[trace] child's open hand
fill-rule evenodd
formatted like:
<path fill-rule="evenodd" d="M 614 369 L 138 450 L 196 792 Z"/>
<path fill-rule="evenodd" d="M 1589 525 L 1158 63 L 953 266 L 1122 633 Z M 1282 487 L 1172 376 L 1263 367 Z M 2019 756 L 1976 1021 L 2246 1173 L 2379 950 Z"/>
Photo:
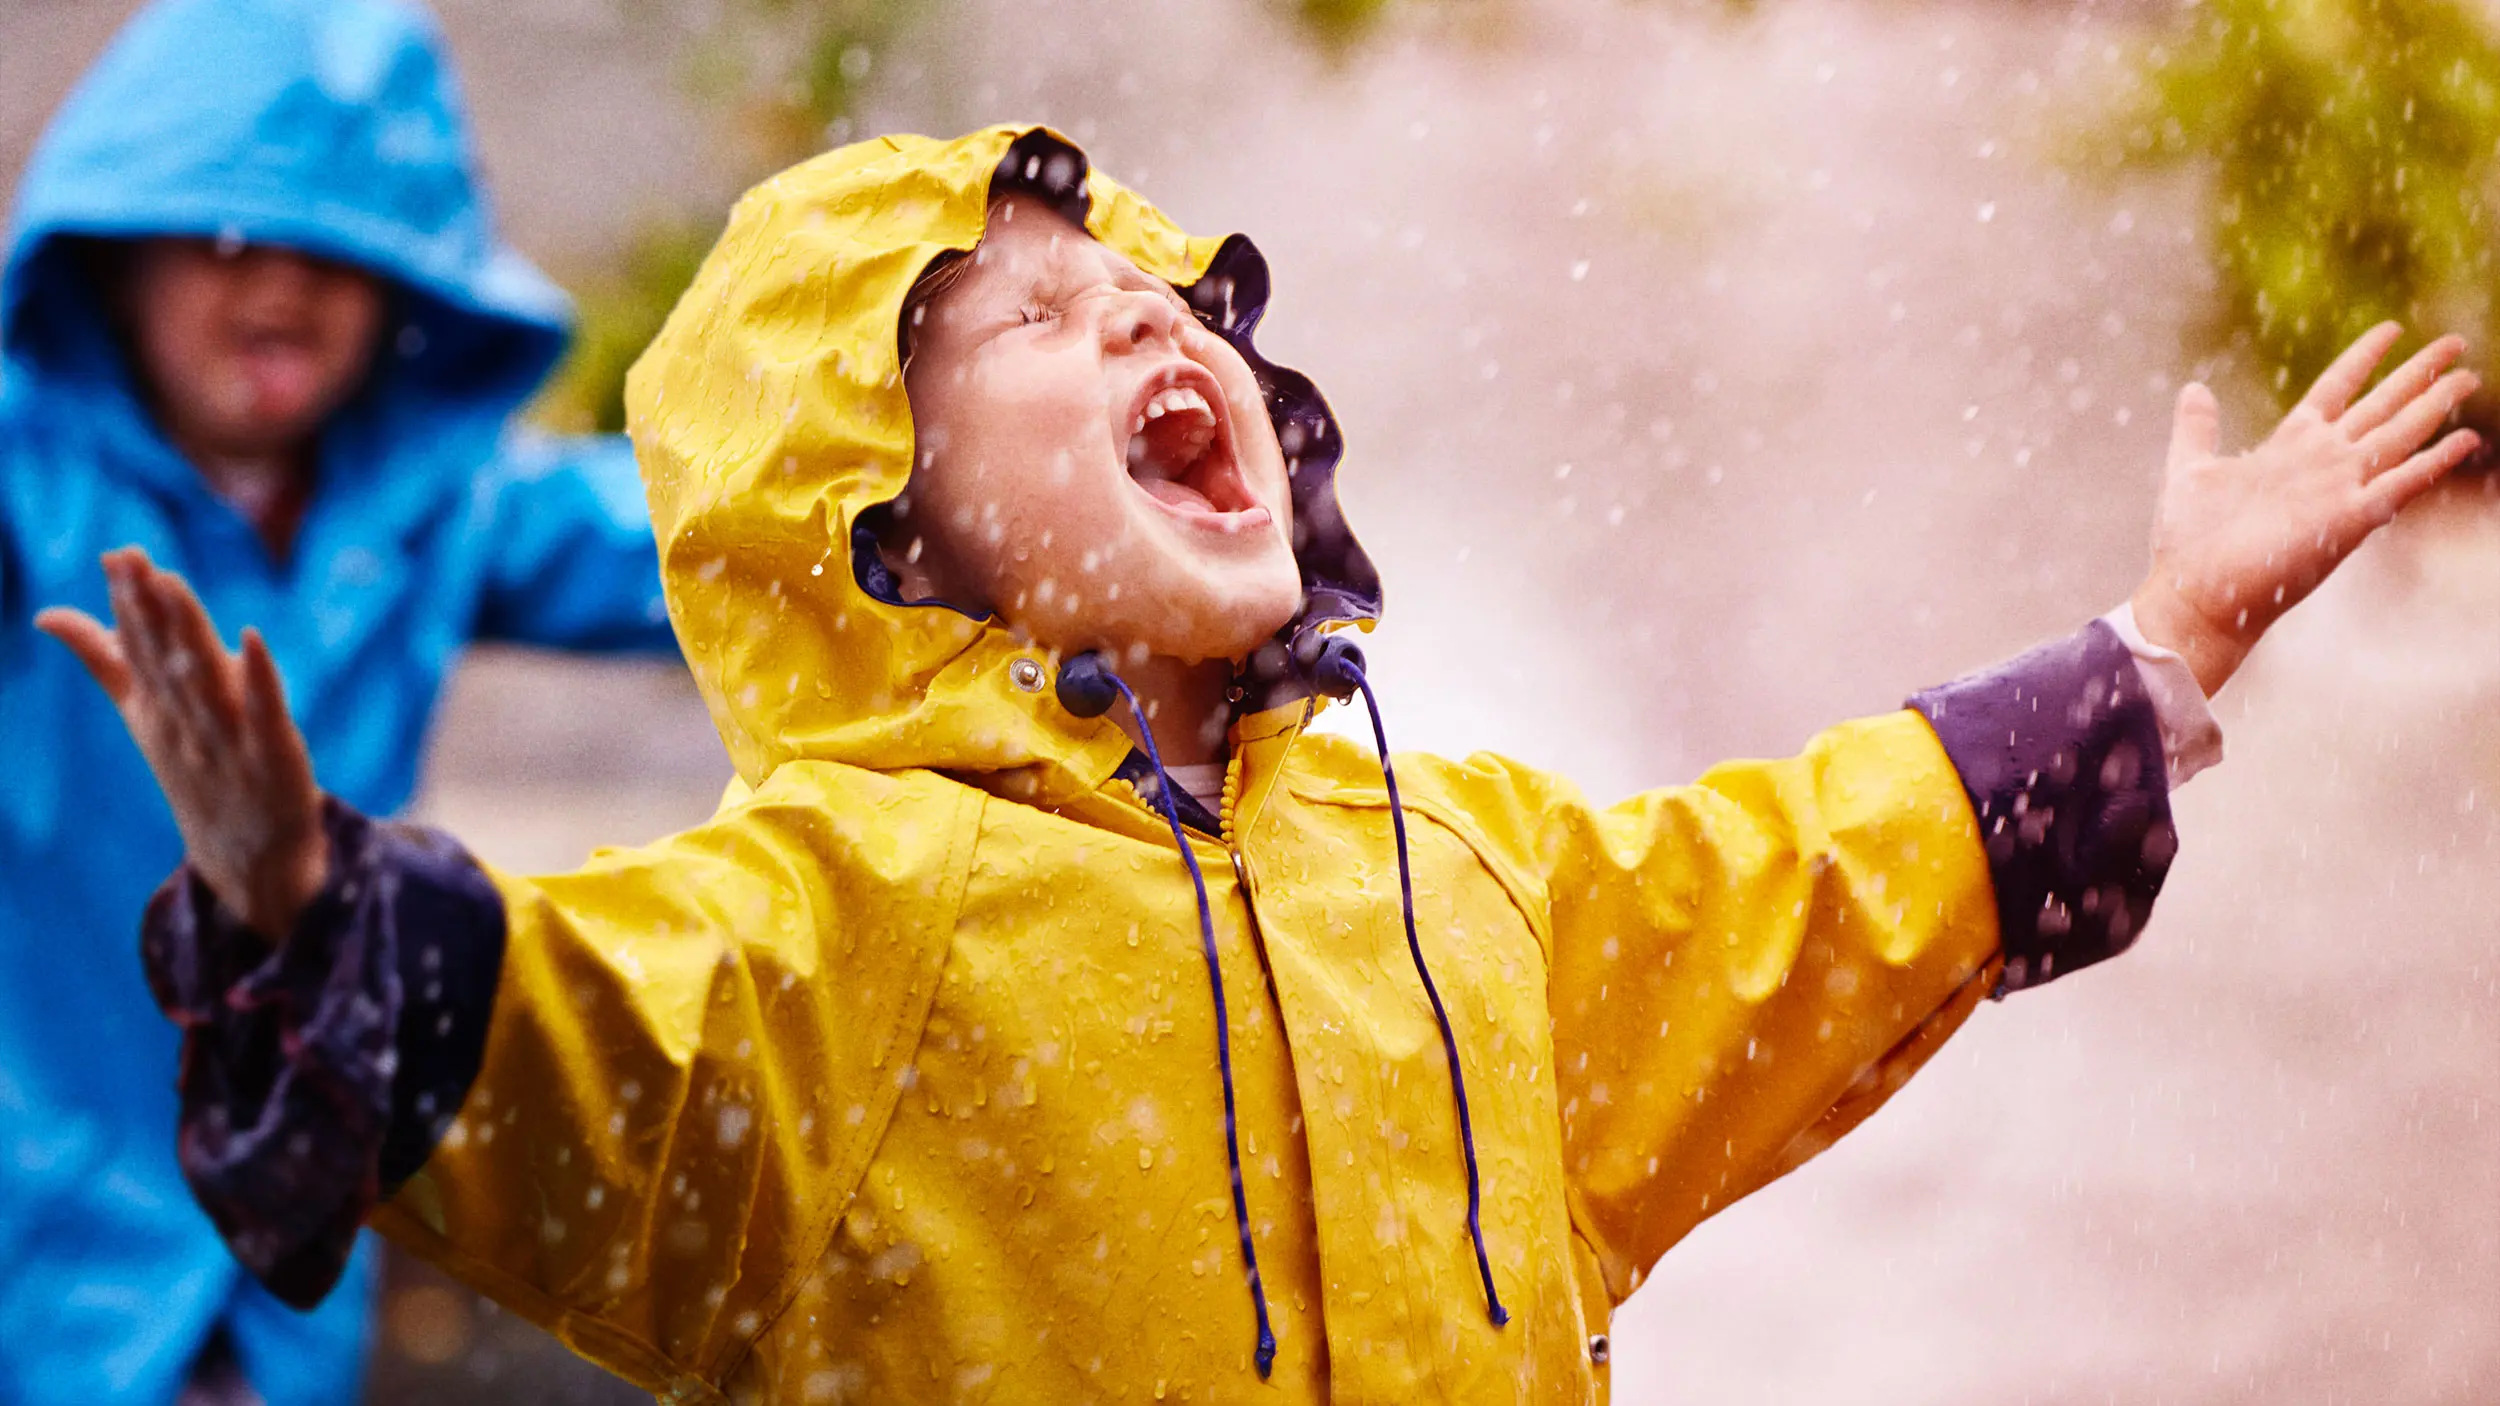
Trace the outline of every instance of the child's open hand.
<path fill-rule="evenodd" d="M 2218 691 L 2270 625 L 2317 586 L 2357 545 L 2478 448 L 2478 436 L 2462 429 L 2423 447 L 2480 382 L 2469 372 L 2449 370 L 2466 348 L 2459 337 L 2441 338 L 2415 355 L 2363 397 L 2371 375 L 2402 332 L 2390 322 L 2363 335 L 2337 359 L 2265 442 L 2235 457 L 2218 455 L 2218 409 L 2210 390 L 2192 382 L 2179 393 L 2165 480 L 2153 532 L 2153 568 L 2131 601 L 2145 638 L 2182 654 L 2209 696 Z"/>
<path fill-rule="evenodd" d="M 257 631 L 244 630 L 240 656 L 225 649 L 198 599 L 179 575 L 160 570 L 136 547 L 104 555 L 116 624 L 110 628 L 80 611 L 58 608 L 41 612 L 35 624 L 74 652 L 117 707 L 168 799 L 193 868 L 219 900 L 265 937 L 282 942 L 325 879 L 330 857 L 306 744 L 290 718 L 275 665 Z"/>

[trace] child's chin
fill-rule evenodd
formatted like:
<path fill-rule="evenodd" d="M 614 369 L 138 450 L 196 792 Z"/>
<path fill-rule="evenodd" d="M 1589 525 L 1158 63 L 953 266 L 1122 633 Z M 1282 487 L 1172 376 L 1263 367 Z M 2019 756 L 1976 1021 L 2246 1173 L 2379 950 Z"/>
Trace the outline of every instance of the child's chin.
<path fill-rule="evenodd" d="M 1278 599 L 1270 591 L 1247 597 L 1171 591 L 1131 593 L 1130 599 L 1154 602 L 1140 611 L 1107 612 L 1085 621 L 1065 621 L 1055 633 L 1089 642 L 1078 647 L 1104 648 L 1126 658 L 1139 653 L 1193 663 L 1219 659 L 1238 662 L 1254 654 L 1288 624 L 1299 607 L 1299 586 Z"/>
<path fill-rule="evenodd" d="M 1209 611 L 1203 622 L 1187 632 L 1187 637 L 1174 639 L 1172 648 L 1156 651 L 1181 658 L 1245 660 L 1268 643 L 1290 623 L 1300 604 L 1299 586 L 1280 597 L 1268 592 Z"/>
<path fill-rule="evenodd" d="M 1198 632 L 1212 641 L 1219 637 L 1231 643 L 1229 648 L 1209 651 L 1233 658 L 1244 657 L 1272 638 L 1299 610 L 1302 598 L 1299 572 L 1288 553 L 1278 551 L 1273 559 L 1228 564 L 1222 569 L 1196 573 L 1195 581 L 1177 583 L 1169 598 L 1187 602 L 1180 610 L 1204 622 Z"/>
<path fill-rule="evenodd" d="M 1121 582 L 1116 594 L 1035 590 L 1005 612 L 1011 624 L 1042 645 L 1070 652 L 1099 648 L 1127 658 L 1142 654 L 1192 662 L 1245 659 L 1269 642 L 1300 610 L 1302 598 L 1298 566 L 1281 546 L 1273 553 L 1231 562 L 1181 554 L 1131 555 L 1100 575 L 1085 578 L 1099 587 L 1109 578 Z"/>

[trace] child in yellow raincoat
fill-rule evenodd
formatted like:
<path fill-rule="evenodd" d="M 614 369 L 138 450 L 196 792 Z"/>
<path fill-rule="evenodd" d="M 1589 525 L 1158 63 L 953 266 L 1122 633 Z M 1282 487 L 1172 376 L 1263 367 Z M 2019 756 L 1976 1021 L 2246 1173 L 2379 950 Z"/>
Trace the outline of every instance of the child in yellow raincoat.
<path fill-rule="evenodd" d="M 1339 428 L 1311 383 L 1255 350 L 1269 271 L 1246 239 L 1191 239 L 1048 131 L 999 127 L 948 143 L 897 137 L 836 150 L 754 190 L 631 382 L 631 408 L 675 624 L 739 774 L 709 823 L 553 878 L 493 872 L 438 834 L 373 824 L 317 792 L 258 640 L 229 655 L 181 584 L 132 552 L 109 559 L 117 625 L 59 612 L 46 621 L 113 694 L 183 820 L 191 858 L 151 909 L 145 945 L 160 999 L 185 1029 L 183 1163 L 238 1255 L 282 1295 L 318 1298 L 362 1218 L 606 1366 L 677 1401 L 1280 1399 L 1588 1402 L 1606 1394 L 1609 1313 L 1695 1223 L 1814 1154 L 1882 1103 L 1982 1001 L 2115 954 L 2137 936 L 2174 848 L 2166 790 L 2219 744 L 2203 704 L 2270 621 L 2473 446 L 2463 433 L 2424 449 L 2473 382 L 2443 339 L 2363 394 L 2396 329 L 2365 337 L 2263 446 L 2219 457 L 2211 397 L 2183 394 L 2149 579 L 2126 609 L 2042 650 L 1815 737 L 1794 759 L 1741 763 L 1609 807 L 1501 757 L 1396 756 L 1308 727 L 1329 699 L 1373 699 L 1345 627 L 1371 625 L 1381 593 L 1335 502 Z"/>

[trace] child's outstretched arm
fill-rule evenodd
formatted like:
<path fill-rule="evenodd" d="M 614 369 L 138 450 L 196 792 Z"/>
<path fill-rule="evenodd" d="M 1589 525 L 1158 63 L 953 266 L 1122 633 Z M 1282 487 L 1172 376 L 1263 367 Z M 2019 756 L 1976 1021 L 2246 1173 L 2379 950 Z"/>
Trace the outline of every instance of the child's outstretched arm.
<path fill-rule="evenodd" d="M 241 1261 L 282 1298 L 306 1306 L 329 1291 L 364 1220 L 638 1385 L 704 1400 L 789 1298 L 846 1204 L 909 1078 L 910 1030 L 937 985 L 980 794 L 924 773 L 891 776 L 790 763 L 703 825 L 641 849 L 603 852 L 573 874 L 531 879 L 494 872 L 433 831 L 373 822 L 319 793 L 265 656 L 251 639 L 230 655 L 181 580 L 128 551 L 111 556 L 115 625 L 53 611 L 43 627 L 74 649 L 120 706 L 180 817 L 191 861 L 149 906 L 142 951 L 159 1001 L 185 1032 L 179 1154 L 190 1185 Z"/>
<path fill-rule="evenodd" d="M 319 1300 L 340 1275 L 366 1211 L 419 1162 L 478 1070 L 475 1045 L 492 1003 L 504 932 L 491 887 L 464 854 L 417 831 L 377 825 L 321 796 L 273 661 L 255 631 L 230 654 L 187 584 L 129 547 L 104 556 L 114 625 L 65 608 L 42 611 L 36 624 L 74 652 L 114 703 L 161 785 L 186 846 L 186 866 L 150 901 L 142 941 L 146 973 L 160 1005 L 185 1031 L 178 1155 L 198 1198 L 239 1256 L 275 1293 L 304 1308 Z M 424 947 L 396 942 L 401 921 L 427 930 Z"/>
<path fill-rule="evenodd" d="M 1627 1294 L 1658 1256 L 1701 1220 L 1814 1154 L 1881 1105 L 1989 995 L 2025 989 L 2125 951 L 2140 934 L 2174 853 L 2163 718 L 2137 651 L 2107 619 L 1995 668 L 1918 695 L 1906 711 L 1834 727 L 1792 759 L 1729 763 L 1686 785 L 1595 808 L 1569 786 L 1484 758 L 1409 789 L 1481 824 L 1490 849 L 1513 851 L 1525 904 L 1548 924 L 1555 1067 L 1576 1221 L 1614 1295 Z M 2240 456 L 2218 455 L 2213 399 L 2198 386 L 2183 394 L 2155 527 L 2153 570 L 2130 604 L 2146 645 L 2182 656 L 2204 692 L 2221 687 L 2265 629 L 2369 535 L 2474 450 L 2470 433 L 2431 439 L 2476 382 L 2451 367 L 2462 345 L 2443 338 L 2362 394 L 2397 330 L 2386 326 L 2361 339 L 2266 442 Z"/>
<path fill-rule="evenodd" d="M 655 546 L 632 448 L 623 436 L 555 437 L 529 431 L 508 436 L 495 467 L 480 480 L 475 509 L 491 515 L 479 534 L 489 559 L 476 633 L 486 639 L 565 649 L 676 653 L 677 645 L 664 607 Z"/>

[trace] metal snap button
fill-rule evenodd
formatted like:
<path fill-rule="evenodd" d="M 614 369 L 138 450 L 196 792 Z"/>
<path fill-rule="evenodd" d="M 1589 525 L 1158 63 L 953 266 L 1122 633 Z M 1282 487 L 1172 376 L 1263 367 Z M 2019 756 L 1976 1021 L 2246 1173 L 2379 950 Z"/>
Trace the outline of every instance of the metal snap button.
<path fill-rule="evenodd" d="M 1611 1353 L 1610 1341 L 1606 1334 L 1596 1334 L 1589 1339 L 1588 1348 L 1590 1359 L 1594 1365 L 1603 1366 L 1609 1364 Z"/>
<path fill-rule="evenodd" d="M 1045 671 L 1040 662 L 1029 657 L 1018 657 L 1011 662 L 1008 670 L 1011 682 L 1020 690 L 1029 693 L 1035 693 L 1042 690 L 1045 680 Z"/>

